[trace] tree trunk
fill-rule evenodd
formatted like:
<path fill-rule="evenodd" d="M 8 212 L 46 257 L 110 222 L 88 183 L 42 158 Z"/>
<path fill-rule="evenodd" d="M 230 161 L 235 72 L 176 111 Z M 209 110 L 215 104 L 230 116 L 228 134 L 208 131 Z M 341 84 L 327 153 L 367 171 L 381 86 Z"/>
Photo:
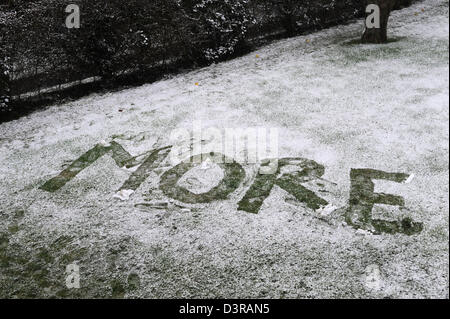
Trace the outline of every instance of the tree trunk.
<path fill-rule="evenodd" d="M 391 12 L 395 5 L 396 0 L 367 0 L 365 9 L 369 4 L 374 4 L 379 6 L 380 10 L 380 28 L 366 28 L 364 33 L 362 37 L 362 43 L 371 43 L 378 44 L 387 42 L 387 29 L 389 17 Z M 366 13 L 366 18 L 368 17 L 370 13 Z"/>

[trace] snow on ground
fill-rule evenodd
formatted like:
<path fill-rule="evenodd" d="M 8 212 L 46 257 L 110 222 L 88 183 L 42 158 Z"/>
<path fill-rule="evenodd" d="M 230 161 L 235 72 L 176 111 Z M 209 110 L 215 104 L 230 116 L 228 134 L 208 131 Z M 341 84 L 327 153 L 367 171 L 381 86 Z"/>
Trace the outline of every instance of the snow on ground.
<path fill-rule="evenodd" d="M 189 297 L 356 298 L 448 298 L 449 224 L 448 218 L 449 154 L 448 1 L 428 0 L 392 14 L 390 37 L 396 40 L 386 45 L 361 45 L 354 42 L 363 30 L 361 22 L 329 29 L 310 35 L 278 41 L 244 57 L 139 87 L 102 95 L 96 94 L 62 105 L 56 105 L 0 126 L 0 297 L 136 297 L 159 298 Z M 200 119 L 203 127 L 238 128 L 257 126 L 279 128 L 279 156 L 308 158 L 325 166 L 325 197 L 334 207 L 343 207 L 348 203 L 351 168 L 368 168 L 416 175 L 410 184 L 376 181 L 376 191 L 403 196 L 406 202 L 404 209 L 376 204 L 373 214 L 396 219 L 407 216 L 424 225 L 421 233 L 411 236 L 403 234 L 373 234 L 352 228 L 344 223 L 330 223 L 276 186 L 257 215 L 237 210 L 237 203 L 251 184 L 252 166 L 245 166 L 247 176 L 243 185 L 226 199 L 206 204 L 188 205 L 167 201 L 158 187 L 158 176 L 168 169 L 167 163 L 149 177 L 127 201 L 112 198 L 134 169 L 119 168 L 110 156 L 101 157 L 58 191 L 50 193 L 38 188 L 87 151 L 102 141 L 116 141 L 134 156 L 169 144 L 171 131 L 191 127 Z M 66 289 L 66 266 L 73 263 L 80 265 L 81 289 Z M 195 185 L 197 172 L 186 174 L 182 183 L 203 192 L 202 185 Z M 369 269 L 380 269 L 379 285 L 368 284 L 367 279 Z M 213 167 L 208 179 L 224 176 L 217 167 Z"/>

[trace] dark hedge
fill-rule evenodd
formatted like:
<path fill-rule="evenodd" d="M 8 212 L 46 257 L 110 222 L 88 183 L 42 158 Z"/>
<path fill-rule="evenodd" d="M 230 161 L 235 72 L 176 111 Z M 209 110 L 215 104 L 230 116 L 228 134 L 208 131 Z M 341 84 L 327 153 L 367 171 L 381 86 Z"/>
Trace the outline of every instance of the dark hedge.
<path fill-rule="evenodd" d="M 103 0 L 41 0 L 37 1 L 7 0 L 8 5 L 1 6 L 0 19 L 0 107 L 5 108 L 10 95 L 17 95 L 95 76 L 105 81 L 113 81 L 123 76 L 133 74 L 166 73 L 178 69 L 205 65 L 233 57 L 246 52 L 258 43 L 257 39 L 291 36 L 339 24 L 363 15 L 365 0 L 150 0 Z M 81 12 L 81 29 L 69 29 L 65 27 L 66 6 L 73 3 L 79 4 Z M 398 0 L 398 6 L 409 5 L 412 0 Z"/>

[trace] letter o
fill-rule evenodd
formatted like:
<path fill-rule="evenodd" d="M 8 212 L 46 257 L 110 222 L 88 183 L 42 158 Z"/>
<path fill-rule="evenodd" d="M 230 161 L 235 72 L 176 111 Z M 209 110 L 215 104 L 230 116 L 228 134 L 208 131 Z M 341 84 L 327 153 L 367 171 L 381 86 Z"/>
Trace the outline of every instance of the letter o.
<path fill-rule="evenodd" d="M 224 177 L 221 182 L 207 193 L 199 194 L 195 194 L 184 188 L 177 185 L 178 180 L 186 173 L 200 163 L 208 158 L 213 160 L 222 154 L 208 153 L 208 154 L 204 154 L 192 156 L 189 160 L 179 164 L 163 174 L 160 183 L 160 188 L 166 196 L 184 203 L 192 204 L 207 203 L 217 200 L 224 200 L 233 192 L 237 189 L 245 177 L 245 172 L 240 164 L 225 157 L 225 163 L 217 163 L 224 170 Z"/>

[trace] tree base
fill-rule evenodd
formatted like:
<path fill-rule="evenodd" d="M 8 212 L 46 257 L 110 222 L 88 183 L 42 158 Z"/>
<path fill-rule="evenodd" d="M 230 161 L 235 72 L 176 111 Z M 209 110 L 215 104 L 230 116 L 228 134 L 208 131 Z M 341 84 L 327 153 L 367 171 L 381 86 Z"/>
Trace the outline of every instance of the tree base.
<path fill-rule="evenodd" d="M 385 30 L 375 29 L 373 30 L 366 30 L 361 39 L 361 42 L 365 44 L 383 44 L 388 42 L 387 32 Z"/>

